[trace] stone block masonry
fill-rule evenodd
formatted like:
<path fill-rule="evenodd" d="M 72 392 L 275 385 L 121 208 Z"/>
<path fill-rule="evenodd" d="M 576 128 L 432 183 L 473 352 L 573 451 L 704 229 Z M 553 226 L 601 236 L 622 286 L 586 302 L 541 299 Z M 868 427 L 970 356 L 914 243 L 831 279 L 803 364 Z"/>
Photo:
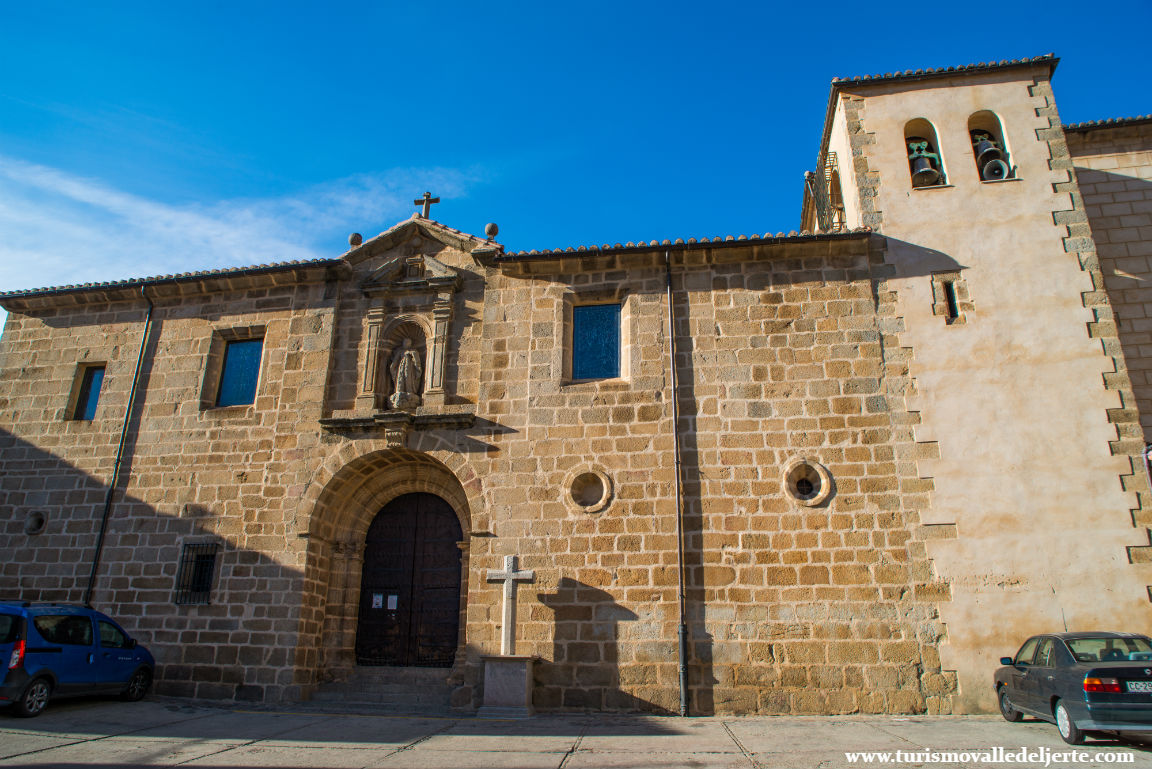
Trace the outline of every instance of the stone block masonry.
<path fill-rule="evenodd" d="M 460 647 L 447 678 L 457 707 L 480 702 L 480 657 L 500 650 L 500 592 L 482 577 L 515 553 L 538 580 L 520 593 L 517 651 L 538 656 L 534 706 L 540 710 L 674 711 L 678 708 L 676 508 L 663 253 L 656 248 L 557 260 L 515 260 L 477 270 L 466 253 L 419 241 L 401 246 L 408 258 L 427 249 L 465 276 L 457 287 L 443 406 L 416 415 L 473 411 L 477 429 L 431 428 L 393 437 L 372 427 L 354 403 L 367 355 L 363 321 L 369 309 L 355 286 L 392 257 L 385 251 L 355 264 L 351 273 L 327 273 L 276 285 L 158 296 L 123 487 L 112 517 L 95 603 L 121 618 L 158 655 L 160 692 L 209 698 L 274 701 L 305 697 L 320 682 L 354 675 L 364 535 L 382 505 L 403 493 L 435 493 L 457 511 L 463 531 Z M 698 713 L 947 712 L 955 680 L 939 668 L 937 604 L 950 598 L 925 555 L 917 509 L 925 485 L 908 461 L 912 416 L 899 410 L 907 370 L 885 340 L 892 313 L 881 239 L 866 234 L 676 249 L 672 256 L 681 419 L 691 712 Z M 79 600 L 141 332 L 142 304 L 127 294 L 74 308 L 31 303 L 11 315 L 2 353 L 3 478 L 0 585 L 28 600 Z M 621 376 L 595 381 L 571 381 L 571 308 L 577 303 L 621 304 Z M 254 404 L 206 408 L 215 339 L 228 332 L 263 338 L 263 361 Z M 173 597 L 182 546 L 206 541 L 221 545 L 209 604 L 179 606 Z M 96 420 L 67 420 L 66 405 L 79 363 L 105 362 L 108 373 Z M 808 500 L 785 468 L 824 468 L 824 497 Z M 418 313 L 423 305 L 411 292 L 390 294 L 394 313 Z M 23 517 L 33 508 L 47 513 L 43 533 L 26 534 Z"/>
<path fill-rule="evenodd" d="M 159 692 L 217 699 L 273 702 L 305 698 L 378 662 L 409 664 L 431 647 L 444 700 L 464 710 L 483 702 L 482 663 L 516 622 L 516 653 L 534 655 L 536 710 L 678 712 L 677 636 L 683 575 L 690 714 L 943 713 L 994 709 L 987 671 L 1030 634 L 1148 615 L 1147 483 L 1139 463 L 1152 400 L 1145 288 L 1150 230 L 1140 185 L 1148 181 L 1148 125 L 1137 121 L 1084 131 L 1061 128 L 1048 80 L 1053 59 L 834 83 L 822 148 L 841 157 L 845 221 L 871 230 L 505 254 L 502 248 L 417 215 L 332 260 L 0 295 L 10 319 L 0 345 L 0 597 L 77 602 L 84 592 L 144 326 L 141 286 L 156 306 L 94 598 L 157 654 Z M 972 104 L 993 112 L 1010 141 L 1013 178 L 982 181 L 970 158 Z M 261 360 L 253 403 L 215 407 L 228 342 L 261 339 Z M 913 189 L 902 131 L 912 119 L 934 122 L 949 184 Z M 502 617 L 500 587 L 484 578 L 513 554 L 536 581 L 520 589 L 514 618 Z M 579 316 L 619 319 L 596 327 L 600 378 L 575 379 Z M 181 562 L 187 544 L 216 548 L 207 590 L 182 591 Z M 84 370 L 106 368 L 94 419 L 74 418 Z M 422 373 L 399 388 L 388 364 L 403 347 Z M 1111 593 L 1092 591 L 1104 563 Z"/>
<path fill-rule="evenodd" d="M 947 586 L 938 585 L 917 534 L 916 494 L 901 495 L 921 484 L 911 464 L 898 461 L 909 415 L 892 411 L 890 396 L 902 383 L 885 358 L 877 296 L 884 272 L 878 243 L 857 239 L 727 251 L 699 248 L 672 254 L 684 471 L 687 606 L 691 648 L 691 712 L 700 713 L 947 712 L 955 678 L 941 672 L 934 647 L 944 633 L 934 606 L 949 597 Z M 674 468 L 662 253 L 514 265 L 489 279 L 495 296 L 516 293 L 516 301 L 498 306 L 504 322 L 485 326 L 485 376 L 520 396 L 499 411 L 519 417 L 516 431 L 501 436 L 484 480 L 497 554 L 515 552 L 539 577 L 538 606 L 524 595 L 526 620 L 519 651 L 538 655 L 536 706 L 541 709 L 650 710 L 673 713 L 677 708 Z M 565 381 L 565 304 L 616 299 L 624 305 L 626 378 L 591 382 Z M 831 468 L 836 491 L 827 503 L 810 508 L 788 495 L 781 470 L 793 457 L 808 457 Z M 602 512 L 582 512 L 566 495 L 565 481 L 581 469 L 602 471 L 612 480 L 614 502 Z M 521 340 L 519 354 L 535 368 L 508 361 L 506 340 Z"/>
<path fill-rule="evenodd" d="M 155 653 L 159 663 L 159 692 L 216 699 L 277 700 L 297 691 L 292 657 L 299 618 L 303 547 L 291 526 L 292 491 L 308 479 L 307 455 L 318 450 L 321 438 L 315 427 L 323 401 L 333 312 L 323 302 L 323 286 L 303 280 L 298 284 L 178 298 L 158 297 L 141 379 L 141 394 L 131 423 L 121 488 L 117 493 L 93 604 L 116 616 Z M 118 298 L 103 304 L 11 315 L 0 354 L 0 560 L 0 594 L 35 601 L 80 601 L 86 582 L 144 325 L 144 302 Z M 263 338 L 261 374 L 255 400 L 251 405 L 205 410 L 203 392 L 213 334 L 239 328 Z M 176 605 L 175 582 L 183 544 L 219 542 L 211 604 Z M 79 363 L 104 362 L 107 371 L 95 417 L 92 421 L 70 420 L 66 405 Z M 23 519 L 32 511 L 41 511 L 47 520 L 42 534 L 26 534 Z"/>
<path fill-rule="evenodd" d="M 1145 287 L 1152 274 L 1152 120 L 1145 119 L 1071 129 L 1065 133 L 1085 211 L 1094 241 L 1105 288 L 1115 315 L 1116 326 L 1141 418 L 1141 426 L 1146 444 L 1152 435 L 1152 293 Z"/>

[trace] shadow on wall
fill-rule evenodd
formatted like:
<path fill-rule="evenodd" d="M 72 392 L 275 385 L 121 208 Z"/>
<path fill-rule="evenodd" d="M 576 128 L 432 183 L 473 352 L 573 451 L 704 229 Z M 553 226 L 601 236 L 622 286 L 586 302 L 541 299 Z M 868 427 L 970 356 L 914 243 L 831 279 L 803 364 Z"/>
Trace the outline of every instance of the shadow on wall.
<path fill-rule="evenodd" d="M 1106 290 L 1116 315 L 1121 345 L 1140 411 L 1144 418 L 1145 442 L 1152 436 L 1152 425 L 1147 421 L 1152 413 L 1152 356 L 1148 352 L 1152 339 L 1152 331 L 1147 325 L 1152 314 L 1152 215 L 1152 180 L 1116 173 L 1077 167 L 1075 171 L 1084 199 L 1097 249 Z"/>
<path fill-rule="evenodd" d="M 619 648 L 620 624 L 636 620 L 638 615 L 618 604 L 608 592 L 566 577 L 560 580 L 555 593 L 540 593 L 537 599 L 554 612 L 553 659 L 540 661 L 535 668 L 534 706 L 543 710 L 567 709 L 571 710 L 660 711 L 655 705 L 621 690 Z"/>
<path fill-rule="evenodd" d="M 892 276 L 897 278 L 924 277 L 943 272 L 954 272 L 967 269 L 966 265 L 960 264 L 954 257 L 941 251 L 891 237 L 883 237 L 887 244 L 887 255 L 886 262 L 892 267 Z M 877 282 L 873 280 L 873 290 L 877 290 Z"/>
<path fill-rule="evenodd" d="M 292 662 L 293 648 L 284 641 L 296 635 L 303 574 L 260 553 L 239 547 L 225 529 L 239 522 L 210 514 L 201 506 L 172 501 L 164 510 L 136 498 L 116 493 L 92 604 L 113 617 L 157 657 L 157 693 L 212 699 L 276 700 L 294 693 L 296 672 Z M 107 487 L 104 481 L 9 432 L 0 429 L 0 600 L 81 603 L 88 582 Z M 177 578 L 184 544 L 217 544 L 210 604 L 177 605 Z M 43 525 L 37 532 L 29 522 L 42 515 Z M 179 486 L 186 488 L 195 480 L 184 478 Z M 253 601 L 252 596 L 266 596 L 266 600 Z"/>
<path fill-rule="evenodd" d="M 694 386 L 697 378 L 693 362 L 695 355 L 690 296 L 686 286 L 673 282 L 673 293 L 676 324 L 674 329 L 677 357 L 679 433 L 682 487 L 684 559 L 685 622 L 687 626 L 688 715 L 707 716 L 715 714 L 714 686 L 717 682 L 712 669 L 713 645 L 707 627 L 705 610 L 708 599 L 708 589 L 705 581 L 703 488 L 701 474 L 700 452 L 696 422 L 700 409 Z"/>

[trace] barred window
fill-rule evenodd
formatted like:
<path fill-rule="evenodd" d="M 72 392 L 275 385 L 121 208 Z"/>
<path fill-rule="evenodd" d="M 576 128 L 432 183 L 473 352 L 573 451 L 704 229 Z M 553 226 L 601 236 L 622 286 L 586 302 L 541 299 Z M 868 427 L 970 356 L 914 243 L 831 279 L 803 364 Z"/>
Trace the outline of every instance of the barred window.
<path fill-rule="evenodd" d="M 216 558 L 220 546 L 216 543 L 202 543 L 200 544 L 185 544 L 182 551 L 181 561 L 176 583 L 176 603 L 185 605 L 192 604 L 209 604 L 214 579 Z"/>

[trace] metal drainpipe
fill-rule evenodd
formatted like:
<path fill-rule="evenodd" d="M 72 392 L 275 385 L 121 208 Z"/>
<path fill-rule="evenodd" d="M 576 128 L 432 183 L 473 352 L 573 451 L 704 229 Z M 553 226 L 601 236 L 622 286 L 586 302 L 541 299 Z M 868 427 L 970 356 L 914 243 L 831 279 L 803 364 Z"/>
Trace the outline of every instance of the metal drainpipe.
<path fill-rule="evenodd" d="M 119 443 L 116 452 L 112 478 L 108 486 L 104 503 L 103 512 L 88 582 L 83 601 L 84 605 L 91 607 L 91 601 L 96 581 L 115 492 L 118 485 L 125 444 L 139 384 L 143 358 L 150 332 L 150 328 L 154 306 L 146 295 L 144 287 L 140 286 L 140 293 L 147 305 L 147 313 L 128 403 L 125 411 Z"/>
<path fill-rule="evenodd" d="M 672 289 L 672 277 L 669 250 L 665 254 L 670 360 L 670 377 L 672 392 L 675 481 L 678 589 L 679 624 L 678 629 L 678 666 L 680 697 L 680 716 L 688 716 L 687 647 L 687 636 L 684 561 L 684 548 L 681 453 L 679 432 L 678 387 L 674 322 L 674 309 Z"/>

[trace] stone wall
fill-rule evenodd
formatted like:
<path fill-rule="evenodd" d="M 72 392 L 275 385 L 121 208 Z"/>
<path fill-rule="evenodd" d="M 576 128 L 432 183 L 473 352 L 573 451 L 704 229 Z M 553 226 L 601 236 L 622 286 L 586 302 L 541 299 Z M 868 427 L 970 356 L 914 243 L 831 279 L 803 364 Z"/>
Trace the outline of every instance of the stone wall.
<path fill-rule="evenodd" d="M 955 678 L 942 674 L 935 647 L 942 635 L 935 605 L 949 596 L 926 559 L 917 509 L 925 486 L 901 452 L 911 441 L 910 420 L 899 406 L 906 373 L 897 350 L 885 349 L 884 316 L 891 315 L 880 244 L 856 237 L 729 249 L 691 248 L 672 252 L 683 458 L 691 713 L 947 712 Z M 677 580 L 673 440 L 663 253 L 654 252 L 524 262 L 489 278 L 481 406 L 505 428 L 484 474 L 484 496 L 495 537 L 471 559 L 479 568 L 497 568 L 500 555 L 516 553 L 539 577 L 521 605 L 521 653 L 539 655 L 537 708 L 677 711 Z M 623 301 L 625 376 L 619 380 L 565 381 L 565 304 L 589 300 Z M 824 504 L 808 507 L 785 493 L 783 475 L 790 461 L 805 457 L 828 468 L 836 491 Z M 583 510 L 569 491 L 584 473 L 600 473 L 611 483 L 611 505 Z M 474 589 L 470 600 L 481 606 L 496 602 L 497 587 Z"/>
<path fill-rule="evenodd" d="M 1132 123 L 1103 124 L 1070 130 L 1065 133 L 1103 274 L 1104 284 L 1114 311 L 1124 357 L 1135 394 L 1145 441 L 1152 439 L 1152 290 L 1148 285 L 1152 275 L 1152 120 Z"/>
<path fill-rule="evenodd" d="M 121 477 L 92 604 L 116 617 L 155 654 L 159 665 L 159 692 L 208 698 L 274 700 L 297 693 L 294 660 L 305 545 L 291 526 L 296 499 L 309 478 L 307 457 L 316 452 L 333 315 L 322 284 L 295 276 L 288 286 L 216 285 L 174 292 L 170 285 L 152 293 L 155 308 L 141 372 L 140 390 L 128 435 Z M 0 362 L 0 595 L 26 600 L 79 602 L 84 594 L 141 340 L 146 309 L 138 295 L 48 309 L 36 307 L 9 315 Z M 214 334 L 238 328 L 264 336 L 261 376 L 254 405 L 220 408 L 201 408 Z M 216 542 L 220 544 L 210 605 L 176 605 L 174 588 L 183 544 Z M 107 372 L 94 421 L 68 420 L 66 406 L 79 361 L 107 362 Z M 33 510 L 45 512 L 47 524 L 42 534 L 25 534 L 24 519 Z"/>
<path fill-rule="evenodd" d="M 330 415 L 348 412 L 359 376 L 365 304 L 357 285 L 384 257 L 268 285 L 160 286 L 124 468 L 124 501 L 115 504 L 94 603 L 123 621 L 159 658 L 159 691 L 210 698 L 276 700 L 305 696 L 318 683 L 352 673 L 364 532 L 383 503 L 409 490 L 437 493 L 458 512 L 464 533 L 461 653 L 452 672 L 458 706 L 477 702 L 481 655 L 499 651 L 500 589 L 484 577 L 512 553 L 538 577 L 521 591 L 517 651 L 539 655 L 536 704 L 541 710 L 678 710 L 676 505 L 663 250 L 641 249 L 560 259 L 525 259 L 485 268 L 433 246 L 437 255 L 467 274 L 459 292 L 447 413 L 475 401 L 473 427 L 418 429 L 397 438 L 355 418 L 332 428 Z M 909 382 L 882 239 L 859 234 L 682 247 L 672 251 L 679 389 L 691 713 L 948 712 L 955 679 L 940 670 L 938 603 L 949 599 L 927 559 L 924 541 L 942 533 L 920 523 L 929 484 L 915 473 L 914 416 L 900 406 Z M 76 304 L 46 298 L 12 313 L 4 340 L 0 406 L 4 434 L 0 588 L 32 600 L 80 600 L 143 328 L 144 302 L 123 293 Z M 588 300 L 623 302 L 623 376 L 615 380 L 568 382 L 570 306 Z M 202 408 L 215 335 L 234 328 L 258 330 L 266 341 L 259 391 L 253 406 Z M 211 605 L 176 606 L 173 591 L 181 545 L 209 541 L 222 544 Z M 100 412 L 91 424 L 63 418 L 78 361 L 109 363 Z M 828 500 L 806 505 L 788 492 L 784 473 L 803 459 L 827 473 Z M 23 517 L 33 506 L 49 514 L 45 533 L 26 535 Z M 600 482 L 607 494 L 584 493 Z"/>

